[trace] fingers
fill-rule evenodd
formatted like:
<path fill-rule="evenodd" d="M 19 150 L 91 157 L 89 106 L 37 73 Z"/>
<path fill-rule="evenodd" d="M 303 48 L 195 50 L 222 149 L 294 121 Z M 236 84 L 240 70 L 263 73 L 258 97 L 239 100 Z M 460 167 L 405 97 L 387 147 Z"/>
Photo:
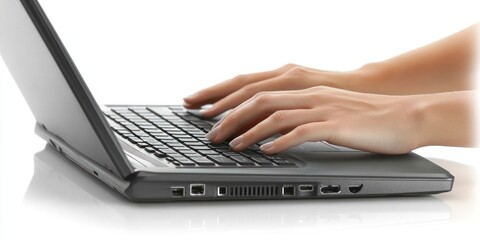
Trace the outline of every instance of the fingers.
<path fill-rule="evenodd" d="M 211 87 L 206 88 L 188 97 L 184 98 L 185 104 L 186 107 L 195 108 L 203 106 L 203 105 L 215 102 L 235 92 L 239 89 L 250 84 L 272 78 L 279 76 L 292 68 L 297 66 L 293 64 L 287 64 L 287 65 L 271 71 L 262 72 L 244 75 L 240 75 L 232 79 L 222 82 Z"/>
<path fill-rule="evenodd" d="M 253 144 L 261 141 L 277 133 L 290 130 L 302 125 L 313 122 L 320 122 L 324 120 L 321 110 L 317 109 L 297 109 L 293 110 L 285 110 L 277 111 L 242 135 L 231 141 L 230 145 L 234 151 L 241 151 Z"/>
<path fill-rule="evenodd" d="M 277 110 L 300 109 L 308 108 L 308 96 L 301 94 L 307 90 L 302 90 L 298 91 L 267 92 L 258 93 L 253 97 L 246 101 L 236 108 L 222 120 L 222 123 L 216 126 L 207 136 L 213 143 L 218 143 L 222 142 L 245 126 L 261 117 L 269 115 Z"/>
<path fill-rule="evenodd" d="M 333 136 L 334 132 L 333 124 L 324 122 L 315 122 L 298 126 L 290 132 L 278 138 L 271 142 L 266 143 L 260 147 L 262 151 L 268 154 L 274 154 L 283 151 L 287 149 L 301 144 L 305 142 L 324 141 L 328 141 Z"/>
<path fill-rule="evenodd" d="M 203 117 L 207 118 L 211 118 L 216 116 L 228 110 L 236 107 L 256 94 L 263 91 L 273 91 L 277 90 L 282 89 L 283 85 L 283 81 L 279 80 L 280 76 L 275 78 L 251 84 L 244 87 L 237 91 L 214 103 L 212 107 L 202 113 Z"/>

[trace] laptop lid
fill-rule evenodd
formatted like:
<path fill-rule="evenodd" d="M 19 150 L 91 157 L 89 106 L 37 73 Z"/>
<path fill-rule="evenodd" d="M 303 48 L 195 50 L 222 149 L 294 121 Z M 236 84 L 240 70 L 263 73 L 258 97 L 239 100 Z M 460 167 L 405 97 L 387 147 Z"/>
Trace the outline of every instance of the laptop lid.
<path fill-rule="evenodd" d="M 38 2 L 34 0 L 0 0 L 0 53 L 11 74 L 15 80 L 37 121 L 47 131 L 61 139 L 70 146 L 121 178 L 125 178 L 133 172 L 132 167 L 128 161 L 95 100 Z"/>

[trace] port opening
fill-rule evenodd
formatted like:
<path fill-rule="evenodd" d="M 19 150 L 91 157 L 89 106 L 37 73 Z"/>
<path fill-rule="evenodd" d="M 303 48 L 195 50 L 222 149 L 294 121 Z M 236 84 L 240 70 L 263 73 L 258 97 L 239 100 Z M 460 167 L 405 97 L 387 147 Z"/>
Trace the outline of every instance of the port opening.
<path fill-rule="evenodd" d="M 198 196 L 205 195 L 205 184 L 191 184 L 190 187 L 190 195 L 194 196 Z"/>
<path fill-rule="evenodd" d="M 295 194 L 295 187 L 290 185 L 287 185 L 282 187 L 282 195 L 285 196 L 294 196 Z"/>
<path fill-rule="evenodd" d="M 338 185 L 325 185 L 327 186 L 323 186 L 320 188 L 320 192 L 323 194 L 336 194 L 340 193 L 340 186 Z"/>
<path fill-rule="evenodd" d="M 172 186 L 171 189 L 172 197 L 184 197 L 185 195 L 185 188 L 182 186 Z"/>
<path fill-rule="evenodd" d="M 217 196 L 226 196 L 227 194 L 227 187 L 225 186 L 219 186 L 217 189 Z"/>
<path fill-rule="evenodd" d="M 100 175 L 94 170 L 93 169 L 93 174 L 98 177 Z"/>
<path fill-rule="evenodd" d="M 314 190 L 314 189 L 313 185 L 300 185 L 299 188 L 300 191 L 303 192 L 310 192 Z"/>
<path fill-rule="evenodd" d="M 363 188 L 363 184 L 358 184 L 360 185 L 350 185 L 348 188 L 351 193 L 356 193 L 361 192 L 359 191 Z"/>

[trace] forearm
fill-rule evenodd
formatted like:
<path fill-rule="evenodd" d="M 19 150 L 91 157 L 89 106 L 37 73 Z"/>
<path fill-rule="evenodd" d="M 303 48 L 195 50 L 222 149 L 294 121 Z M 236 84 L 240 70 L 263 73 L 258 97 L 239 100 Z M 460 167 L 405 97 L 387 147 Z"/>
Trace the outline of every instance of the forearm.
<path fill-rule="evenodd" d="M 356 91 L 374 93 L 402 95 L 409 94 L 435 93 L 440 92 L 469 90 L 473 89 L 472 78 L 475 58 L 476 32 L 477 24 L 469 28 L 426 46 L 414 50 L 384 61 L 365 65 L 358 70 L 347 73 L 345 84 L 343 88 Z"/>
<path fill-rule="evenodd" d="M 454 92 L 431 94 L 417 95 L 410 97 L 410 111 L 412 118 L 416 125 L 418 132 L 417 137 L 418 143 L 418 147 L 432 145 L 455 146 L 467 147 L 475 145 L 475 115 L 474 111 L 475 98 L 479 93 L 476 91 L 459 91 Z"/>

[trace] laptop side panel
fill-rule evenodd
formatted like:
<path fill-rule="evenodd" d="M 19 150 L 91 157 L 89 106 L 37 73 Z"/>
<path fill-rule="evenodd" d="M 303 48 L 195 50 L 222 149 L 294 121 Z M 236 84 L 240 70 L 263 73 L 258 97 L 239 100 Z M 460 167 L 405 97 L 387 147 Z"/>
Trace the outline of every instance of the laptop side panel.
<path fill-rule="evenodd" d="M 38 124 L 54 135 L 66 142 L 70 146 L 92 159 L 109 171 L 122 178 L 126 177 L 132 173 L 132 168 L 126 159 L 121 149 L 100 109 L 57 35 L 36 0 L 0 0 L 0 52 L 6 64 L 22 93 L 35 117 Z"/>

